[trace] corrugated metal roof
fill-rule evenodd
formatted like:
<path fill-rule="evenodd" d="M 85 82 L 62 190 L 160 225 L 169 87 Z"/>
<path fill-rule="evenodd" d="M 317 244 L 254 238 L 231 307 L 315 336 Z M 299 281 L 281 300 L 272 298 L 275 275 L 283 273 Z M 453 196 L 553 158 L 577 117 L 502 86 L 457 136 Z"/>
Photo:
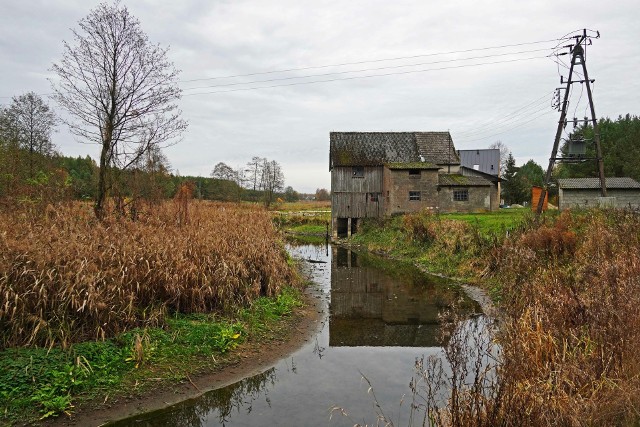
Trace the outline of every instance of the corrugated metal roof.
<path fill-rule="evenodd" d="M 558 179 L 558 184 L 561 189 L 597 189 L 601 188 L 600 179 L 598 178 L 568 178 L 566 179 Z M 640 189 L 640 183 L 629 177 L 607 177 L 605 180 L 607 189 Z"/>
<path fill-rule="evenodd" d="M 500 149 L 477 149 L 475 150 L 458 150 L 461 165 L 488 174 L 495 175 L 499 175 Z M 477 168 L 473 167 L 477 165 Z"/>
<path fill-rule="evenodd" d="M 458 174 L 439 174 L 439 186 L 462 186 L 466 187 L 471 186 L 490 186 L 493 184 L 491 182 L 481 177 L 477 176 L 466 176 Z"/>
<path fill-rule="evenodd" d="M 459 160 L 452 141 L 449 132 L 330 132 L 330 168 L 340 166 L 377 166 L 394 163 L 412 163 L 423 162 L 434 164 L 459 164 Z"/>

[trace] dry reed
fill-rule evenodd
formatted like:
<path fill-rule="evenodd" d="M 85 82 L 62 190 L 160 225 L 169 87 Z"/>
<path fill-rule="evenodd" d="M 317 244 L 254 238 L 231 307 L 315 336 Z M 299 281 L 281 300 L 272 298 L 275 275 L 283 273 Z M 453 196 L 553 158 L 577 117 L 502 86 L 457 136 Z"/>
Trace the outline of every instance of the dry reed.
<path fill-rule="evenodd" d="M 295 282 L 295 277 L 268 212 L 255 208 L 203 202 L 190 204 L 187 221 L 184 207 L 168 202 L 136 212 L 136 222 L 123 217 L 96 222 L 89 205 L 77 204 L 48 208 L 39 220 L 14 212 L 0 212 L 0 347 L 27 345 L 64 345 L 86 339 L 105 339 L 133 327 L 162 325 L 167 313 L 209 312 L 249 303 L 258 296 L 276 294 L 282 284 Z"/>

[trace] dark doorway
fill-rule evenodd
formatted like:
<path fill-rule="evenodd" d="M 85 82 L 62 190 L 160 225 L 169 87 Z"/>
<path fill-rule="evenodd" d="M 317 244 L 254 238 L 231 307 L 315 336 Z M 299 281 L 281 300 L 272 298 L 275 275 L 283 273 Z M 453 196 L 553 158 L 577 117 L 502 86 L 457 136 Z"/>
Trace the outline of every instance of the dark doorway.
<path fill-rule="evenodd" d="M 348 219 L 346 218 L 337 218 L 337 233 L 338 237 L 347 237 L 348 233 Z"/>

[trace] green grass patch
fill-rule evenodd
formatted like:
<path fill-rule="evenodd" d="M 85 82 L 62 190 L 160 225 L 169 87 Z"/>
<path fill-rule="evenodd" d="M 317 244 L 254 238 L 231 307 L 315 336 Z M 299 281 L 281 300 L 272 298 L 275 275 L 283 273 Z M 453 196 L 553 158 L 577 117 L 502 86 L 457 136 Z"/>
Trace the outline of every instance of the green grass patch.
<path fill-rule="evenodd" d="M 311 235 L 325 236 L 327 232 L 326 224 L 316 224 L 310 223 L 312 224 L 305 224 L 295 225 L 287 228 L 288 232 L 296 234 Z"/>
<path fill-rule="evenodd" d="M 302 306 L 302 295 L 298 289 L 287 287 L 279 295 L 270 298 L 262 297 L 255 300 L 251 307 L 241 309 L 236 316 L 224 316 L 213 314 L 178 315 L 168 319 L 165 328 L 134 329 L 107 341 L 75 343 L 69 349 L 17 348 L 0 350 L 0 424 L 29 422 L 72 412 L 74 403 L 105 395 L 130 394 L 132 384 L 140 384 L 140 389 L 144 389 L 145 381 L 151 378 L 164 380 L 181 379 L 186 375 L 211 366 L 211 361 L 231 351 L 248 338 L 260 339 L 268 335 L 281 319 L 291 315 L 295 308 Z"/>
<path fill-rule="evenodd" d="M 529 220 L 534 214 L 529 208 L 513 208 L 511 209 L 503 209 L 493 212 L 471 213 L 451 213 L 438 215 L 442 218 L 462 221 L 467 223 L 481 234 L 487 236 L 494 234 L 504 233 L 509 230 L 513 230 L 518 228 L 525 222 Z"/>
<path fill-rule="evenodd" d="M 533 213 L 528 209 L 504 209 L 496 212 L 480 213 L 467 213 L 433 214 L 423 212 L 382 219 L 373 219 L 364 221 L 360 231 L 350 239 L 350 243 L 365 247 L 371 251 L 385 253 L 395 258 L 406 259 L 419 264 L 431 272 L 471 280 L 475 279 L 472 264 L 488 249 L 500 244 L 511 233 L 525 226 L 531 220 Z"/>

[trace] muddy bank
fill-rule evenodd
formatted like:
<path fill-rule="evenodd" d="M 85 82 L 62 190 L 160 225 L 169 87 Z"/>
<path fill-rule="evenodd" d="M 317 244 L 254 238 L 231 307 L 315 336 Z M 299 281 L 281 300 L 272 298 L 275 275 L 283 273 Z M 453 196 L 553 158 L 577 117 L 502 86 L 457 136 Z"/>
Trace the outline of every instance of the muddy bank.
<path fill-rule="evenodd" d="M 135 415 L 163 408 L 185 400 L 194 398 L 214 389 L 218 389 L 263 372 L 275 365 L 280 360 L 285 358 L 299 349 L 316 333 L 320 326 L 320 304 L 317 296 L 309 288 L 304 295 L 305 305 L 295 311 L 294 315 L 282 322 L 276 338 L 266 342 L 250 342 L 244 343 L 234 350 L 233 354 L 226 356 L 225 366 L 221 369 L 192 375 L 182 382 L 170 384 L 165 380 L 143 392 L 133 392 L 131 396 L 120 396 L 113 398 L 108 395 L 97 398 L 93 401 L 80 404 L 70 416 L 63 415 L 58 418 L 42 423 L 47 426 L 98 426 Z"/>

